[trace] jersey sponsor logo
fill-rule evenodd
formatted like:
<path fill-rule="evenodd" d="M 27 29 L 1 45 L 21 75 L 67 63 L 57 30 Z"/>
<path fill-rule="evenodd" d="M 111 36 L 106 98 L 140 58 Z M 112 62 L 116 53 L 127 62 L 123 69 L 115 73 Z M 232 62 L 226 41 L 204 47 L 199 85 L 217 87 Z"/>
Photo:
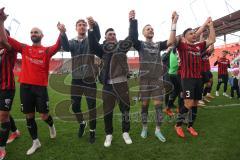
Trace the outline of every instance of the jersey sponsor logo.
<path fill-rule="evenodd" d="M 144 51 L 144 53 L 157 54 L 159 53 L 159 44 L 157 43 L 153 43 L 145 42 L 143 43 L 144 47 L 143 45 Z"/>
<path fill-rule="evenodd" d="M 144 53 L 157 54 L 158 54 L 158 49 L 146 48 L 144 48 Z"/>
<path fill-rule="evenodd" d="M 39 50 L 38 53 L 40 54 L 44 53 L 44 50 Z"/>
<path fill-rule="evenodd" d="M 222 61 L 219 63 L 224 64 L 228 64 L 230 62 L 224 61 L 226 62 Z"/>
<path fill-rule="evenodd" d="M 202 53 L 198 52 L 189 51 L 189 54 L 191 54 L 195 56 L 200 56 L 201 54 Z"/>
<path fill-rule="evenodd" d="M 43 60 L 31 58 L 31 57 L 26 56 L 26 59 L 30 61 L 30 62 L 38 65 L 42 65 L 44 63 Z"/>

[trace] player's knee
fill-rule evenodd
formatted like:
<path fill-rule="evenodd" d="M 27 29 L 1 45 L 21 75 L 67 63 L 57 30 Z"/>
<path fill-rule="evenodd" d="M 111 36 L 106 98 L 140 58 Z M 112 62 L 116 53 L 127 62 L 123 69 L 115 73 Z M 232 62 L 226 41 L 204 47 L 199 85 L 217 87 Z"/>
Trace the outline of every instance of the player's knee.
<path fill-rule="evenodd" d="M 187 109 L 191 109 L 192 107 L 193 105 L 194 107 L 194 101 L 192 100 L 187 99 L 185 100 L 184 101 L 184 105 Z"/>
<path fill-rule="evenodd" d="M 40 116 L 42 120 L 44 120 L 48 119 L 48 116 L 50 116 L 46 113 L 41 113 Z"/>
<path fill-rule="evenodd" d="M 154 102 L 154 106 L 158 106 L 162 104 L 162 101 L 158 99 L 155 99 Z"/>
<path fill-rule="evenodd" d="M 9 112 L 4 111 L 0 111 L 0 122 L 3 123 L 9 121 Z"/>
<path fill-rule="evenodd" d="M 142 100 L 142 106 L 147 107 L 148 107 L 149 103 L 149 101 L 147 100 Z"/>
<path fill-rule="evenodd" d="M 35 117 L 35 113 L 27 113 L 26 116 L 27 119 L 31 119 Z"/>
<path fill-rule="evenodd" d="M 211 82 L 209 81 L 206 86 L 209 87 L 211 87 Z"/>

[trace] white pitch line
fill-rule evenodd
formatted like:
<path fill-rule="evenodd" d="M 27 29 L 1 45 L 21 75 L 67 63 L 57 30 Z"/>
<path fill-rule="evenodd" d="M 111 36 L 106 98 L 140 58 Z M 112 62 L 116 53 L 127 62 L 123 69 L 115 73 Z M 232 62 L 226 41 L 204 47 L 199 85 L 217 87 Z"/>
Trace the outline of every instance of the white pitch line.
<path fill-rule="evenodd" d="M 235 106 L 240 107 L 240 104 L 229 104 L 227 105 L 220 105 L 210 106 L 200 107 L 198 108 L 206 109 L 210 109 L 223 108 Z M 19 118 L 17 119 L 13 119 L 18 122 L 24 121 L 27 119 L 23 118 Z M 52 118 L 56 120 L 61 120 L 61 118 L 55 116 L 55 117 Z M 67 116 L 65 117 L 61 117 L 64 118 L 71 118 L 74 116 Z M 114 115 L 116 116 L 121 116 L 121 113 L 117 113 L 117 114 Z M 35 120 L 39 121 L 42 119 L 40 118 L 35 118 Z M 130 115 L 132 114 L 136 114 L 139 112 L 134 112 L 130 113 Z M 76 122 L 74 121 L 66 121 L 69 122 Z M 151 111 L 149 113 L 153 112 L 155 111 Z"/>

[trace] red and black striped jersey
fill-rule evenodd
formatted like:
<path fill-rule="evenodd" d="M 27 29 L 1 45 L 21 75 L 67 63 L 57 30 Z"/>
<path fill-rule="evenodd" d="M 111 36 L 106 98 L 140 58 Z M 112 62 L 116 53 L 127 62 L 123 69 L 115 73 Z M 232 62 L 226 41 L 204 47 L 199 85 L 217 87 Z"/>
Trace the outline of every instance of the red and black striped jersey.
<path fill-rule="evenodd" d="M 202 57 L 201 57 L 206 47 L 206 41 L 194 44 L 189 44 L 181 41 L 178 46 L 177 48 L 179 53 L 179 55 L 181 62 L 181 77 L 182 79 L 187 78 L 202 78 L 201 71 L 202 73 Z"/>
<path fill-rule="evenodd" d="M 7 51 L 6 49 L 2 48 L 0 48 L 0 90 L 13 90 L 15 89 L 15 85 L 14 72 L 13 73 L 15 63 L 17 58 L 17 52 L 11 51 Z"/>
<path fill-rule="evenodd" d="M 227 75 L 228 73 L 228 68 L 230 68 L 230 60 L 226 58 L 222 57 L 218 59 L 214 64 L 214 66 L 218 65 L 218 75 Z"/>
<path fill-rule="evenodd" d="M 202 72 L 205 72 L 210 71 L 211 67 L 210 69 L 210 64 L 209 57 L 211 56 L 211 52 L 207 51 L 205 51 L 202 56 Z"/>

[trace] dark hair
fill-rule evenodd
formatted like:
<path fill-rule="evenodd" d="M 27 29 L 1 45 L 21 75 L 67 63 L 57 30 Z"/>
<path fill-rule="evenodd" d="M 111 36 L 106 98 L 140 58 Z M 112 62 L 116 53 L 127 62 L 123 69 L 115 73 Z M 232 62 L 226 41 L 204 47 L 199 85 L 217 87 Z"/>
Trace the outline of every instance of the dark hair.
<path fill-rule="evenodd" d="M 186 33 L 194 29 L 190 28 L 187 28 L 183 33 L 183 37 L 185 37 Z"/>
<path fill-rule="evenodd" d="M 115 30 L 112 28 L 108 28 L 105 32 L 105 36 L 108 32 L 113 31 Z"/>
<path fill-rule="evenodd" d="M 77 28 L 77 24 L 81 22 L 84 23 L 88 24 L 87 23 L 84 19 L 80 19 L 76 22 L 76 26 Z"/>
<path fill-rule="evenodd" d="M 9 30 L 5 29 L 5 33 L 6 32 L 9 37 L 10 35 L 10 34 Z"/>

